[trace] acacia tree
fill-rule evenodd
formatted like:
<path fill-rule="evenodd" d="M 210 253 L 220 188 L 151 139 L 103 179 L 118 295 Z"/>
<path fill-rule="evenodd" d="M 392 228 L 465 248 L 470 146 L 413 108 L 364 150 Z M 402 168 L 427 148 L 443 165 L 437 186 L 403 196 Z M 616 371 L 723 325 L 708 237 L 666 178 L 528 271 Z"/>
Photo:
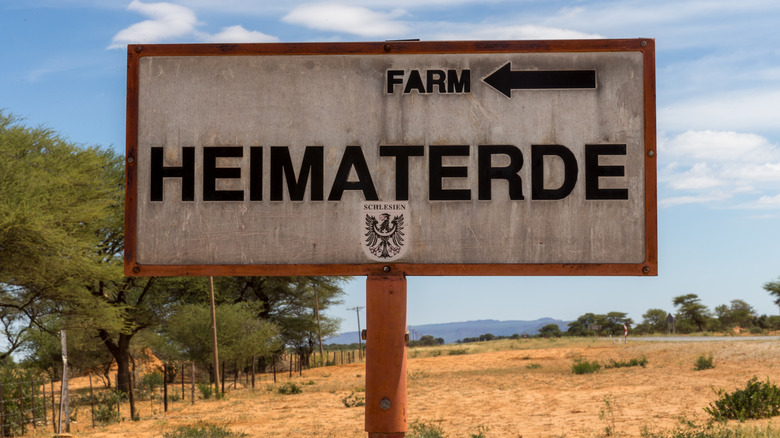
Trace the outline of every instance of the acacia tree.
<path fill-rule="evenodd" d="M 652 308 L 647 310 L 642 316 L 643 322 L 636 328 L 651 333 L 664 333 L 667 329 L 667 324 L 666 319 L 668 313 L 661 309 Z"/>
<path fill-rule="evenodd" d="M 43 324 L 43 320 L 52 315 L 58 316 L 77 311 L 81 314 L 102 314 L 106 324 L 118 326 L 117 313 L 91 301 L 83 286 L 92 281 L 107 281 L 122 273 L 114 265 L 102 263 L 106 231 L 110 226 L 121 199 L 122 177 L 122 160 L 112 152 L 94 147 L 80 147 L 64 140 L 49 129 L 25 127 L 16 117 L 0 112 L 0 307 L 3 321 L 9 323 L 4 333 L 8 341 L 6 355 L 25 346 L 26 336 L 33 327 L 53 334 L 65 326 L 61 323 Z"/>
<path fill-rule="evenodd" d="M 267 356 L 280 347 L 278 327 L 270 321 L 258 319 L 256 309 L 246 303 L 235 303 L 216 306 L 217 335 L 220 360 L 243 362 L 254 356 Z M 213 367 L 212 343 L 210 325 L 210 307 L 204 304 L 184 304 L 176 307 L 163 328 L 163 337 L 170 347 L 169 354 L 204 364 L 209 364 Z"/>
<path fill-rule="evenodd" d="M 590 327 L 595 325 L 599 315 L 592 313 L 585 313 L 577 318 L 577 320 L 568 323 L 568 328 L 566 332 L 568 335 L 575 336 L 596 336 L 597 332 Z"/>
<path fill-rule="evenodd" d="M 673 298 L 673 303 L 678 309 L 679 316 L 689 321 L 698 327 L 699 331 L 704 331 L 708 321 L 710 318 L 709 311 L 705 305 L 701 304 L 701 301 L 696 294 L 688 294 L 679 296 Z"/>
<path fill-rule="evenodd" d="M 15 118 L 0 112 L 0 305 L 2 320 L 12 322 L 5 332 L 10 348 L 5 354 L 25 346 L 25 336 L 33 329 L 56 336 L 61 329 L 77 329 L 101 341 L 118 364 L 118 387 L 125 392 L 129 389 L 129 350 L 132 337 L 151 324 L 156 306 L 153 302 L 162 300 L 164 288 L 154 289 L 159 282 L 152 279 L 124 278 L 122 272 L 123 238 L 124 170 L 122 158 L 110 150 L 76 145 L 63 139 L 49 129 L 25 127 Z"/>
<path fill-rule="evenodd" d="M 722 305 L 715 307 L 714 312 L 721 330 L 730 330 L 733 326 L 737 326 L 744 328 L 752 326 L 757 316 L 753 307 L 743 300 L 735 299 L 730 302 L 730 305 Z"/>
<path fill-rule="evenodd" d="M 764 289 L 772 295 L 775 299 L 775 304 L 780 308 L 780 279 L 777 281 L 764 283 Z"/>
<path fill-rule="evenodd" d="M 260 303 L 257 317 L 274 323 L 279 329 L 282 342 L 280 346 L 289 346 L 300 355 L 302 361 L 305 366 L 315 346 L 320 330 L 324 339 L 336 333 L 339 327 L 339 320 L 323 314 L 329 307 L 341 303 L 342 285 L 349 277 L 334 277 L 314 276 L 312 277 L 223 277 L 215 279 L 215 291 L 217 303 Z M 203 295 L 190 297 L 195 302 L 203 302 Z M 319 325 L 315 314 L 317 307 L 320 313 Z"/>
<path fill-rule="evenodd" d="M 548 324 L 538 329 L 539 335 L 546 338 L 561 337 L 562 333 L 558 325 L 556 324 Z"/>

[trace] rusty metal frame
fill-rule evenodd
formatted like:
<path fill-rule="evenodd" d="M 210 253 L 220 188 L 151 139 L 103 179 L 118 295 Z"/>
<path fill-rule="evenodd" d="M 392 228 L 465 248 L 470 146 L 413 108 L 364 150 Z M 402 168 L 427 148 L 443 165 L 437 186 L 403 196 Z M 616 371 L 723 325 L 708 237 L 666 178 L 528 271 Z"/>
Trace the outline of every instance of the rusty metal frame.
<path fill-rule="evenodd" d="M 413 41 L 342 43 L 301 43 L 128 45 L 126 144 L 125 257 L 124 271 L 127 276 L 200 276 L 267 275 L 271 276 L 320 275 L 384 275 L 388 272 L 401 272 L 407 275 L 531 276 L 546 275 L 569 276 L 658 276 L 657 225 L 656 124 L 655 40 L 648 38 L 632 39 L 528 41 L 456 41 L 422 42 Z M 645 174 L 645 260 L 640 263 L 520 264 L 419 264 L 397 263 L 331 264 L 204 265 L 143 265 L 136 262 L 137 204 L 137 174 L 136 161 L 138 135 L 139 61 L 142 57 L 156 56 L 326 55 L 431 54 L 447 54 L 621 52 L 634 51 L 643 53 Z"/>

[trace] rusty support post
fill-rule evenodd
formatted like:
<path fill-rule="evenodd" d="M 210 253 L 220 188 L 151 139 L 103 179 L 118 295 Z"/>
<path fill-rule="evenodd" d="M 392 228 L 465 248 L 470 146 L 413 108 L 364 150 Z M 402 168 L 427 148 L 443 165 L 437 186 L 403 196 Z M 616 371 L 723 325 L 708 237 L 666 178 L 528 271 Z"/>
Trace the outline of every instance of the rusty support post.
<path fill-rule="evenodd" d="M 365 429 L 369 434 L 369 438 L 403 438 L 407 429 L 407 385 L 405 332 L 406 328 L 406 310 L 407 296 L 406 279 L 403 273 L 389 274 L 371 276 L 367 277 L 366 290 L 366 310 L 367 314 L 366 335 L 366 394 Z"/>

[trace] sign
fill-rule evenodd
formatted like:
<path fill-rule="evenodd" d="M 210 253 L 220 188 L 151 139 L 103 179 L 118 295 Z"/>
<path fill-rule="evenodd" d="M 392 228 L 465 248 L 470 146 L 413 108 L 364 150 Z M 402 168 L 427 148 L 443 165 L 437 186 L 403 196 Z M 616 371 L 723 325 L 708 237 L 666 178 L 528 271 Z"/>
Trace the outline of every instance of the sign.
<path fill-rule="evenodd" d="M 391 270 L 413 275 L 657 275 L 656 217 L 654 40 L 631 40 L 425 42 L 198 45 L 137 45 L 128 47 L 127 171 L 125 272 L 129 275 L 363 275 Z"/>

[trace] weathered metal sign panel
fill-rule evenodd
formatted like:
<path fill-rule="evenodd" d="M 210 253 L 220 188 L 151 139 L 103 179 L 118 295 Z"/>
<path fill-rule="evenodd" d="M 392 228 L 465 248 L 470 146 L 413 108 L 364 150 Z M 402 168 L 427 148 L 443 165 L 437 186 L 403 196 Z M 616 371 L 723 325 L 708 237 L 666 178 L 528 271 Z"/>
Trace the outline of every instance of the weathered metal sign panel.
<path fill-rule="evenodd" d="M 656 275 L 654 43 L 651 39 L 543 42 L 403 42 L 381 43 L 130 46 L 128 83 L 127 210 L 126 272 L 131 275 L 234 274 L 298 275 L 367 274 L 389 268 L 415 275 Z"/>

